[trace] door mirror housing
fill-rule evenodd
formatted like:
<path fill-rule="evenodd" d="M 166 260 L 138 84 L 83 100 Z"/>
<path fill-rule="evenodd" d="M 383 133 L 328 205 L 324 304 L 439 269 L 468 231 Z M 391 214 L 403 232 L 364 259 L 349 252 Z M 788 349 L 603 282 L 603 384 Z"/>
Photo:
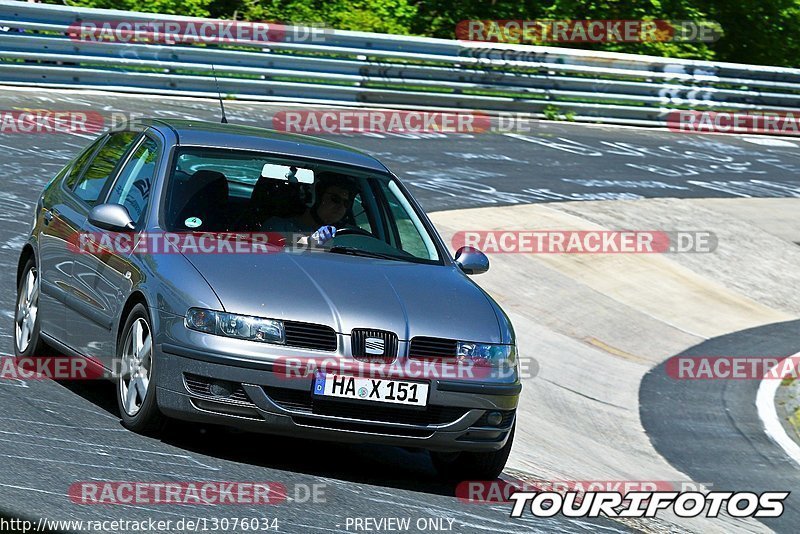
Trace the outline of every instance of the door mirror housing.
<path fill-rule="evenodd" d="M 456 263 L 465 274 L 474 275 L 485 273 L 489 268 L 489 259 L 485 254 L 476 248 L 471 246 L 464 246 L 457 250 L 454 258 Z"/>
<path fill-rule="evenodd" d="M 101 229 L 118 232 L 135 230 L 135 225 L 127 209 L 123 206 L 118 204 L 106 203 L 93 207 L 88 216 L 88 222 Z"/>

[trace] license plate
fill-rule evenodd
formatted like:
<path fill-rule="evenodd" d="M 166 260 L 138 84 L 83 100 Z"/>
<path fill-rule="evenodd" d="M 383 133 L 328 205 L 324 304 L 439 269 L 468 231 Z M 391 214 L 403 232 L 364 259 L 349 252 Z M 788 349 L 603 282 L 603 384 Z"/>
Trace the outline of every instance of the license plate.
<path fill-rule="evenodd" d="M 426 406 L 429 385 L 423 383 L 328 374 L 318 373 L 315 378 L 313 392 L 316 396 L 335 397 L 363 401 L 381 402 L 415 406 Z"/>

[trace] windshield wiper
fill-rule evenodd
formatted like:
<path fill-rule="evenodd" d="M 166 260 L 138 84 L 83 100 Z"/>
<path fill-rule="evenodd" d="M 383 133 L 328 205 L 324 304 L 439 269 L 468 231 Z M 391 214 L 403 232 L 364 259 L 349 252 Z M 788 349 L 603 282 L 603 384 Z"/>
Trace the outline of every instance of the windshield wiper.
<path fill-rule="evenodd" d="M 354 247 L 342 246 L 334 246 L 329 249 L 329 252 L 357 256 L 385 259 L 397 261 L 408 261 L 403 258 L 398 256 L 369 251 Z"/>

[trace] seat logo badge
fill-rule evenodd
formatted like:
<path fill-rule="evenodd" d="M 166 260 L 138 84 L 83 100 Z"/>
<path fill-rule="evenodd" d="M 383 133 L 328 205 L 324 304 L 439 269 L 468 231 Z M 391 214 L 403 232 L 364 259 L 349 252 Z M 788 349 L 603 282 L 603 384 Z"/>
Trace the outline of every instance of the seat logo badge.
<path fill-rule="evenodd" d="M 385 343 L 383 339 L 374 337 L 368 337 L 365 341 L 365 350 L 366 354 L 373 355 L 383 355 L 385 348 Z"/>

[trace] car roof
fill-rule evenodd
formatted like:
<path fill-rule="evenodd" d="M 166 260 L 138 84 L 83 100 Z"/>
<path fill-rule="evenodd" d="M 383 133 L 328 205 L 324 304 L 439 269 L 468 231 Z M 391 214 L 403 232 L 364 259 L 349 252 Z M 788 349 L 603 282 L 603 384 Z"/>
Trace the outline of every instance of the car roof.
<path fill-rule="evenodd" d="M 366 153 L 342 144 L 310 136 L 288 133 L 267 129 L 228 123 L 227 124 L 196 120 L 172 119 L 159 119 L 144 120 L 146 125 L 159 130 L 167 128 L 177 137 L 179 146 L 197 146 L 226 148 L 273 153 L 293 157 L 299 157 L 357 166 L 383 172 L 389 170 L 376 159 Z"/>

